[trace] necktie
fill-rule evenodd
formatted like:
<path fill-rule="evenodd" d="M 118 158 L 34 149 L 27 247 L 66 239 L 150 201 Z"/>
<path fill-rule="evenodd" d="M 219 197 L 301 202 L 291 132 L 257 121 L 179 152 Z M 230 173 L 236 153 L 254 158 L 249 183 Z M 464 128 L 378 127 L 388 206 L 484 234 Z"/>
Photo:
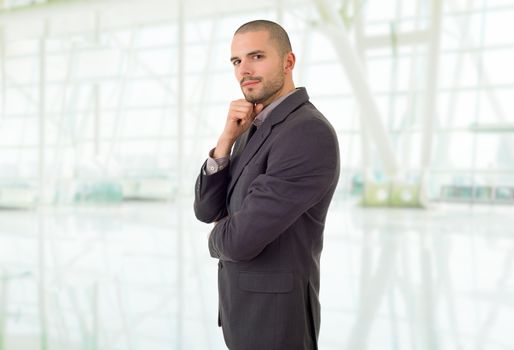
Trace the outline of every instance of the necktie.
<path fill-rule="evenodd" d="M 247 143 L 248 143 L 250 139 L 253 135 L 255 132 L 257 128 L 255 125 L 255 124 L 252 123 L 251 128 L 250 126 L 247 139 Z"/>
<path fill-rule="evenodd" d="M 257 128 L 253 123 L 251 126 L 246 133 L 246 134 L 241 135 L 241 141 L 236 151 L 235 152 L 236 156 L 231 161 L 233 165 L 237 162 L 237 159 L 240 153 L 244 152 L 243 151 L 246 147 Z"/>

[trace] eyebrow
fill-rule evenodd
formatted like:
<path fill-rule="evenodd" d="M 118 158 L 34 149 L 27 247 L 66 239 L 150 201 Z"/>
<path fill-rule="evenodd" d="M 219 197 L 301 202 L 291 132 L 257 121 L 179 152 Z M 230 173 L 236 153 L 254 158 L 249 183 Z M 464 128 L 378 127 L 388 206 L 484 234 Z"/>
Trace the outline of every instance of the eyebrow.
<path fill-rule="evenodd" d="M 255 50 L 246 54 L 247 57 L 252 56 L 258 54 L 265 54 L 265 51 L 261 50 Z M 230 62 L 234 62 L 232 61 L 236 60 L 240 58 L 238 56 L 234 56 L 230 58 Z"/>

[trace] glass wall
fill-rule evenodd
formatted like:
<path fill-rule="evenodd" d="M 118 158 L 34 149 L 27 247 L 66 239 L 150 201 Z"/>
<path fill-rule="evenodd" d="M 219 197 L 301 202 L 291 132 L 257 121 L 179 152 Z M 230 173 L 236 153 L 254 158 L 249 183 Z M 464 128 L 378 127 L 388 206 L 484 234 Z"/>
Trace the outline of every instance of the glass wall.
<path fill-rule="evenodd" d="M 336 127 L 340 140 L 343 171 L 339 196 L 359 195 L 364 171 L 371 171 L 376 180 L 384 177 L 384 161 L 374 145 L 372 138 L 363 143 L 363 134 L 370 126 L 362 123 L 361 110 L 347 75 L 349 67 L 343 64 L 323 26 L 319 3 L 314 1 L 279 7 L 265 4 L 251 13 L 223 10 L 207 15 L 195 16 L 193 6 L 186 8 L 183 52 L 179 46 L 179 22 L 170 14 L 169 19 L 154 21 L 144 18 L 129 24 L 112 24 L 113 8 L 79 15 L 76 10 L 27 21 L 41 29 L 21 36 L 17 22 L 3 24 L 1 48 L 0 182 L 6 203 L 31 206 L 40 197 L 44 203 L 70 203 L 80 201 L 117 201 L 126 198 L 171 199 L 177 191 L 178 172 L 188 180 L 195 174 L 222 128 L 229 101 L 241 97 L 228 60 L 231 36 L 236 27 L 251 18 L 279 19 L 289 31 L 298 60 L 294 75 L 298 86 L 306 85 L 312 101 Z M 508 1 L 443 5 L 440 26 L 435 28 L 428 4 L 403 1 L 369 1 L 361 3 L 328 3 L 341 14 L 340 19 L 360 58 L 370 88 L 402 177 L 418 181 L 427 170 L 426 184 L 430 199 L 493 201 L 495 197 L 509 203 L 514 182 L 514 138 L 512 125 L 514 77 L 507 73 L 514 54 L 514 36 L 506 29 L 514 13 L 514 3 Z M 179 56 L 184 57 L 184 114 L 179 116 Z M 427 98 L 431 71 L 437 73 L 434 99 Z M 435 31 L 439 44 L 435 53 L 430 40 Z M 435 104 L 432 116 L 425 115 L 429 103 Z M 424 163 L 424 152 L 429 155 L 428 169 Z M 364 169 L 363 158 L 369 159 L 368 169 Z M 183 190 L 191 194 L 192 185 Z M 428 69 L 434 61 L 436 70 Z M 182 154 L 176 153 L 182 143 Z"/>

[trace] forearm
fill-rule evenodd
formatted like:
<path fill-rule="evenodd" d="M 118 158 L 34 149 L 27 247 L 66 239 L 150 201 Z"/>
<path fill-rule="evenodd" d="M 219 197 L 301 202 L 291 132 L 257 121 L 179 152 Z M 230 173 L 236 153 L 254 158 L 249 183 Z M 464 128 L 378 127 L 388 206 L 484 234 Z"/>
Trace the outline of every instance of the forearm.
<path fill-rule="evenodd" d="M 212 156 L 214 159 L 226 157 L 230 155 L 232 148 L 235 142 L 235 139 L 222 135 L 218 140 L 216 147 L 213 151 Z"/>
<path fill-rule="evenodd" d="M 229 178 L 228 167 L 225 168 L 211 175 L 205 175 L 204 172 L 205 165 L 204 165 L 197 179 L 195 189 L 195 194 L 194 209 L 196 217 L 203 222 L 209 223 L 219 219 L 226 215 L 226 194 Z"/>

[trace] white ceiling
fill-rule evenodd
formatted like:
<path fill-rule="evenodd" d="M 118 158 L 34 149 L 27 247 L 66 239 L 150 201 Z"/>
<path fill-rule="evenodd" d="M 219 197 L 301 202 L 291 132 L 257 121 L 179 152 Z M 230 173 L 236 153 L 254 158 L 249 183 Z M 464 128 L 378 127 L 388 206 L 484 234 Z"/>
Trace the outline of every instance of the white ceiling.
<path fill-rule="evenodd" d="M 46 31 L 49 36 L 60 35 L 75 31 L 93 31 L 97 22 L 101 23 L 100 28 L 104 30 L 117 27 L 141 25 L 145 24 L 178 19 L 180 0 L 56 0 L 49 3 L 7 12 L 0 13 L 0 29 L 3 28 L 7 40 L 22 37 L 40 37 L 45 31 L 45 22 L 49 24 Z M 285 9 L 309 2 L 313 0 L 266 0 L 252 1 L 230 0 L 183 0 L 184 14 L 187 19 L 207 16 L 212 17 L 238 12 L 249 12 L 266 9 L 281 8 Z"/>

